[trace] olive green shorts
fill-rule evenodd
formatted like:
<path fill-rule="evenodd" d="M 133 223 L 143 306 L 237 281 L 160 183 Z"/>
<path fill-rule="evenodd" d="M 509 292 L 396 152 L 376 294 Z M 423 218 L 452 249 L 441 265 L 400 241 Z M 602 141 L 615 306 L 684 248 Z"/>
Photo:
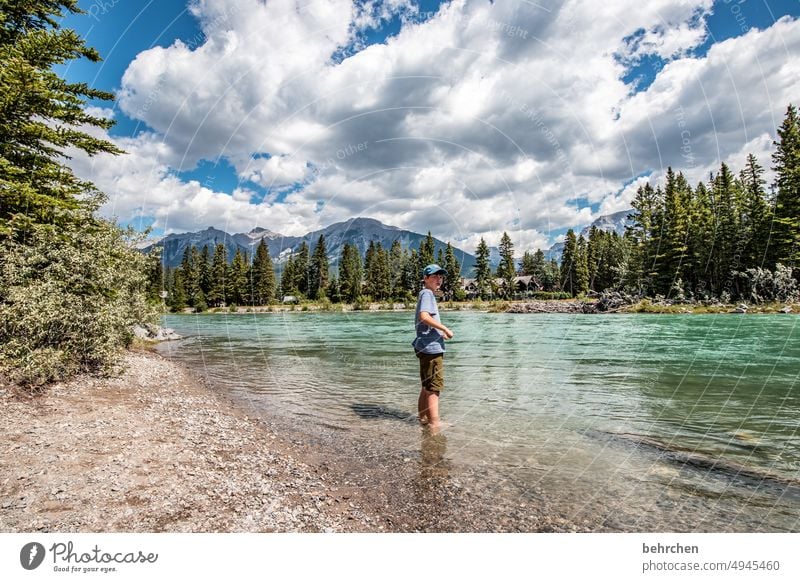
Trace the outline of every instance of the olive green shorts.
<path fill-rule="evenodd" d="M 440 392 L 444 389 L 444 373 L 443 354 L 434 354 L 416 353 L 420 363 L 420 377 L 423 388 L 429 391 Z"/>

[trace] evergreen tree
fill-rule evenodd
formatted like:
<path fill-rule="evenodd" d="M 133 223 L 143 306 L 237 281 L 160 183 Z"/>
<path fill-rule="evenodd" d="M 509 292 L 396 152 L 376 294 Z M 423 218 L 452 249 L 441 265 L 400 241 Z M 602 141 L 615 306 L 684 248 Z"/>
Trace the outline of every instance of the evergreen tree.
<path fill-rule="evenodd" d="M 460 298 L 461 294 L 461 275 L 460 277 L 461 266 L 455 255 L 452 245 L 448 241 L 444 255 L 444 264 L 442 265 L 448 273 L 444 281 L 442 288 L 445 296 L 451 300 Z"/>
<path fill-rule="evenodd" d="M 172 291 L 170 294 L 170 300 L 169 304 L 172 310 L 179 311 L 187 307 L 187 297 L 184 284 L 184 277 L 182 267 L 174 270 Z"/>
<path fill-rule="evenodd" d="M 417 267 L 418 257 L 416 251 L 412 250 L 410 254 L 406 248 L 403 252 L 401 280 L 400 281 L 400 294 L 395 293 L 398 298 L 409 299 L 418 293 L 418 289 L 419 271 Z"/>
<path fill-rule="evenodd" d="M 349 243 L 345 243 L 343 249 L 339 267 L 341 292 L 343 300 L 351 303 L 356 301 L 362 292 L 362 262 L 357 247 Z"/>
<path fill-rule="evenodd" d="M 715 292 L 711 283 L 712 261 L 716 224 L 713 212 L 712 195 L 704 183 L 700 182 L 694 190 L 694 194 L 690 207 L 690 225 L 687 246 L 687 252 L 689 268 L 686 272 L 686 286 L 691 290 L 693 295 L 703 298 Z"/>
<path fill-rule="evenodd" d="M 397 299 L 402 299 L 405 294 L 402 284 L 404 264 L 404 255 L 402 247 L 399 240 L 395 239 L 392 243 L 389 254 L 389 264 L 390 278 L 391 296 Z"/>
<path fill-rule="evenodd" d="M 137 241 L 131 229 L 124 230 L 94 214 L 105 198 L 91 182 L 79 180 L 65 163 L 72 149 L 91 155 L 99 153 L 122 153 L 111 142 L 94 137 L 98 129 L 109 129 L 114 123 L 92 113 L 98 108 L 86 106 L 89 100 L 111 100 L 113 95 L 81 83 L 67 83 L 53 68 L 68 66 L 73 59 L 101 60 L 97 52 L 87 47 L 75 31 L 60 28 L 64 13 L 80 13 L 75 0 L 0 1 L 0 377 L 20 384 L 40 384 L 69 377 L 80 372 L 112 373 L 123 351 L 133 341 L 132 326 L 156 320 L 158 309 L 147 302 L 149 259 L 132 248 Z"/>
<path fill-rule="evenodd" d="M 592 225 L 589 232 L 589 237 L 587 243 L 587 257 L 588 279 L 588 288 L 595 291 L 601 290 L 598 279 L 598 272 L 601 267 L 601 261 L 603 256 L 606 239 L 605 238 L 605 232 Z"/>
<path fill-rule="evenodd" d="M 365 274 L 367 294 L 376 300 L 383 300 L 388 298 L 390 293 L 390 279 L 388 254 L 383 248 L 380 242 L 376 244 L 371 242 L 367 252 L 365 263 Z"/>
<path fill-rule="evenodd" d="M 35 224 L 53 224 L 79 228 L 105 198 L 92 183 L 79 180 L 65 163 L 68 148 L 75 148 L 91 155 L 103 152 L 118 154 L 122 152 L 109 141 L 96 138 L 82 129 L 88 127 L 109 129 L 114 121 L 92 114 L 93 108 L 84 107 L 88 100 L 112 100 L 114 94 L 91 88 L 86 83 L 67 83 L 52 68 L 82 57 L 92 62 L 100 61 L 99 53 L 87 46 L 75 31 L 61 28 L 59 24 L 64 13 L 81 13 L 76 0 L 27 0 L 23 2 L 4 1 L 0 6 L 0 196 L 0 240 L 7 235 L 21 241 Z"/>
<path fill-rule="evenodd" d="M 578 238 L 576 249 L 575 272 L 574 272 L 576 292 L 580 295 L 585 295 L 589 289 L 589 274 L 587 262 L 588 256 L 587 242 L 582 233 Z"/>
<path fill-rule="evenodd" d="M 204 245 L 200 254 L 199 265 L 198 264 L 199 270 L 200 288 L 205 297 L 207 298 L 211 287 L 211 258 L 208 245 Z"/>
<path fill-rule="evenodd" d="M 303 241 L 297 253 L 294 255 L 293 260 L 294 287 L 303 295 L 307 297 L 309 292 L 309 282 L 308 278 L 309 272 L 309 248 L 306 242 Z"/>
<path fill-rule="evenodd" d="M 280 284 L 281 296 L 284 297 L 288 295 L 295 295 L 299 293 L 296 287 L 295 264 L 293 256 L 291 255 L 286 259 L 281 272 Z"/>
<path fill-rule="evenodd" d="M 716 228 L 713 242 L 714 248 L 711 263 L 713 267 L 712 276 L 712 288 L 718 293 L 729 290 L 732 282 L 733 271 L 739 266 L 736 262 L 740 253 L 740 229 L 739 224 L 740 214 L 737 202 L 740 198 L 738 191 L 739 186 L 726 163 L 722 163 L 719 172 L 713 180 L 712 192 L 713 196 Z"/>
<path fill-rule="evenodd" d="M 577 239 L 573 230 L 569 229 L 566 233 L 561 263 L 561 282 L 560 286 L 563 291 L 575 297 L 579 292 L 576 277 L 578 256 Z"/>
<path fill-rule="evenodd" d="M 263 237 L 256 250 L 254 261 L 252 267 L 252 288 L 253 304 L 261 306 L 267 305 L 275 299 L 275 278 L 274 265 L 269 253 L 268 247 Z"/>
<path fill-rule="evenodd" d="M 764 186 L 766 182 L 763 177 L 764 171 L 753 154 L 748 154 L 746 166 L 740 175 L 744 196 L 745 215 L 743 220 L 744 236 L 746 240 L 743 258 L 743 269 L 764 266 L 769 239 L 772 217 L 767 201 L 767 194 Z"/>
<path fill-rule="evenodd" d="M 216 245 L 212 261 L 210 290 L 207 299 L 209 306 L 218 307 L 224 305 L 227 300 L 227 274 L 228 276 L 227 251 L 225 245 L 221 243 Z"/>
<path fill-rule="evenodd" d="M 543 284 L 545 291 L 554 291 L 560 287 L 561 275 L 561 270 L 557 261 L 553 258 L 550 262 L 548 269 L 546 271 L 546 275 Z"/>
<path fill-rule="evenodd" d="M 429 231 L 426 237 L 422 242 L 419 249 L 419 260 L 423 268 L 429 264 L 434 263 L 435 245 L 431 232 Z"/>
<path fill-rule="evenodd" d="M 161 255 L 162 249 L 155 245 L 147 255 L 148 273 L 148 278 L 147 297 L 150 302 L 161 303 L 161 292 L 166 290 L 163 265 L 161 261 Z"/>
<path fill-rule="evenodd" d="M 309 297 L 312 299 L 320 299 L 326 296 L 326 291 L 329 281 L 329 263 L 324 235 L 320 234 L 309 267 Z"/>
<path fill-rule="evenodd" d="M 501 238 L 499 250 L 500 254 L 500 261 L 497 271 L 497 277 L 503 280 L 504 290 L 505 297 L 512 297 L 515 290 L 515 284 L 514 279 L 516 276 L 516 269 L 514 261 L 514 247 L 510 237 L 505 231 Z"/>
<path fill-rule="evenodd" d="M 228 269 L 227 286 L 226 293 L 231 304 L 239 306 L 247 304 L 249 294 L 248 260 L 247 255 L 237 248 L 231 264 Z"/>
<path fill-rule="evenodd" d="M 424 266 L 419 255 L 415 249 L 411 249 L 409 258 L 405 272 L 407 281 L 409 285 L 407 288 L 409 292 L 414 297 L 418 295 L 422 288 L 422 277 L 421 273 Z"/>
<path fill-rule="evenodd" d="M 779 264 L 795 268 L 795 278 L 800 278 L 800 225 L 800 119 L 796 108 L 789 104 L 784 121 L 777 131 L 779 139 L 773 143 L 777 147 L 772 157 L 774 163 L 776 195 L 774 213 L 772 264 Z"/>
<path fill-rule="evenodd" d="M 676 175 L 670 166 L 667 171 L 660 247 L 658 251 L 656 288 L 660 293 L 667 295 L 671 294 L 675 286 L 680 287 L 682 295 L 683 282 L 691 267 L 688 255 L 688 243 L 690 227 L 690 206 L 692 195 L 691 189 L 681 173 Z"/>
<path fill-rule="evenodd" d="M 630 266 L 627 270 L 627 284 L 643 293 L 652 291 L 655 274 L 655 268 L 661 224 L 662 206 L 663 195 L 660 188 L 654 190 L 649 183 L 639 187 L 631 204 L 634 210 L 628 217 L 631 224 L 626 230 L 626 234 L 631 241 L 633 247 L 630 262 Z"/>
<path fill-rule="evenodd" d="M 476 263 L 475 267 L 476 285 L 479 297 L 486 298 L 490 296 L 492 288 L 492 275 L 489 260 L 489 250 L 488 246 L 483 238 L 481 238 L 476 251 Z"/>

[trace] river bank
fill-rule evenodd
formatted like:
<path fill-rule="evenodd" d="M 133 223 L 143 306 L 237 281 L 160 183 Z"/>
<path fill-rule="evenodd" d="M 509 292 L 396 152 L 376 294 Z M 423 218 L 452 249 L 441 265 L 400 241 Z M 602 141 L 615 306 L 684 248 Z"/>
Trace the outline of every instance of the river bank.
<path fill-rule="evenodd" d="M 471 311 L 497 313 L 584 313 L 588 314 L 619 313 L 683 314 L 762 313 L 766 314 L 779 313 L 800 313 L 800 303 L 769 303 L 757 304 L 705 302 L 689 302 L 657 301 L 648 299 L 628 301 L 613 297 L 603 298 L 548 300 L 482 301 L 455 302 L 439 300 L 440 311 Z M 379 312 L 414 311 L 416 305 L 403 303 L 380 303 L 374 302 L 362 305 L 307 302 L 294 305 L 277 305 L 250 307 L 236 307 L 213 308 L 198 314 L 218 314 L 222 313 L 241 314 L 301 312 Z M 197 314 L 192 308 L 182 310 L 182 314 Z"/>
<path fill-rule="evenodd" d="M 467 481 L 450 478 L 437 455 L 437 439 L 422 437 L 422 449 L 363 459 L 369 470 L 348 456 L 342 458 L 299 433 L 273 431 L 264 421 L 254 418 L 178 364 L 145 350 L 127 353 L 124 372 L 117 378 L 82 378 L 50 386 L 43 394 L 32 395 L 10 386 L 0 386 L 0 407 L 3 419 L 0 442 L 0 532 L 274 532 L 491 531 L 591 531 L 591 524 L 575 524 L 547 513 L 543 507 L 486 502 L 493 492 L 472 488 Z"/>

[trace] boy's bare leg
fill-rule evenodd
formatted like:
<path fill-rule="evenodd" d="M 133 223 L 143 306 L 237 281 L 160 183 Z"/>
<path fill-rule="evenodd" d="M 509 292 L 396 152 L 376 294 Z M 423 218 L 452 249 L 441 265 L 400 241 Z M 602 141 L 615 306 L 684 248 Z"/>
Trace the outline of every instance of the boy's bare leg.
<path fill-rule="evenodd" d="M 428 414 L 427 391 L 422 387 L 420 393 L 418 400 L 418 404 L 419 420 L 422 425 L 428 424 L 429 420 Z"/>
<path fill-rule="evenodd" d="M 427 419 L 430 426 L 438 429 L 439 425 L 439 393 L 434 391 L 428 391 L 423 389 L 426 397 L 426 405 Z"/>

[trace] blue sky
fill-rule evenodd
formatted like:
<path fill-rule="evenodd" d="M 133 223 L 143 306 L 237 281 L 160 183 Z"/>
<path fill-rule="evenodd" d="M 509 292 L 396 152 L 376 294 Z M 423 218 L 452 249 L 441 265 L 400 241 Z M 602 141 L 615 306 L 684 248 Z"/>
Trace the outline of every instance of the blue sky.
<path fill-rule="evenodd" d="M 73 167 L 111 196 L 105 212 L 125 223 L 152 225 L 156 233 L 216 227 L 239 233 L 259 226 L 296 235 L 354 216 L 372 216 L 386 223 L 447 238 L 469 250 L 481 236 L 493 243 L 508 229 L 520 250 L 551 245 L 569 227 L 581 228 L 598 215 L 626 209 L 634 190 L 645 181 L 657 182 L 670 165 L 697 181 L 725 160 L 737 169 L 751 151 L 768 167 L 771 141 L 790 99 L 800 93 L 796 72 L 800 6 L 796 0 L 663 1 L 655 7 L 624 0 L 597 5 L 583 0 L 491 3 L 483 0 L 447 2 L 316 0 L 310 2 L 239 0 L 164 0 L 135 3 L 94 0 L 79 3 L 88 14 L 66 17 L 62 25 L 77 29 L 104 58 L 103 63 L 73 62 L 61 69 L 67 78 L 118 93 L 117 103 L 95 103 L 118 122 L 108 135 L 129 153 L 122 159 L 75 159 Z"/>

